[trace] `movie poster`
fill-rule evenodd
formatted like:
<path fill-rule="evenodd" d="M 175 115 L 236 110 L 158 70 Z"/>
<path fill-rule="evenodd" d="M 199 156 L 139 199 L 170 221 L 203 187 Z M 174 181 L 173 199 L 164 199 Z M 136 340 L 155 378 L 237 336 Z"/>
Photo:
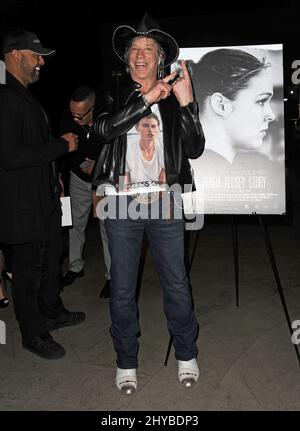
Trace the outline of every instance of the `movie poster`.
<path fill-rule="evenodd" d="M 284 214 L 286 209 L 285 202 L 285 157 L 283 89 L 283 57 L 281 44 L 268 45 L 215 47 L 207 48 L 181 48 L 179 58 L 189 60 L 189 67 L 199 108 L 199 115 L 206 140 L 204 153 L 198 159 L 190 160 L 194 175 L 197 190 L 197 197 L 202 203 L 204 214 Z M 174 66 L 180 70 L 179 63 Z"/>

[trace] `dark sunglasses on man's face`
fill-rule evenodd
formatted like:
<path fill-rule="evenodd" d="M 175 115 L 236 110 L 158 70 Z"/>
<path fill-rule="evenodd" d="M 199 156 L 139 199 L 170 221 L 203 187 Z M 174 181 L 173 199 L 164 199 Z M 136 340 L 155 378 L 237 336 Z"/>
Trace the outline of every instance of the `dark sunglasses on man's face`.
<path fill-rule="evenodd" d="M 71 111 L 71 114 L 74 118 L 75 119 L 82 121 L 89 113 L 93 111 L 94 107 L 94 106 L 95 105 L 91 106 L 87 112 L 82 115 L 81 115 L 74 113 Z"/>

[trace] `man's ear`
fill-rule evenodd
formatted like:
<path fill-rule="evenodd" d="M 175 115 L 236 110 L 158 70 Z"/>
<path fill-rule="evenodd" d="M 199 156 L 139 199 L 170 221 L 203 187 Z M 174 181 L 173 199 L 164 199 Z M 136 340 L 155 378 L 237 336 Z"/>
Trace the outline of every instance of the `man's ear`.
<path fill-rule="evenodd" d="M 225 96 L 221 93 L 216 92 L 211 95 L 210 101 L 210 105 L 212 109 L 216 114 L 225 118 L 232 113 L 232 101 Z"/>
<path fill-rule="evenodd" d="M 12 53 L 10 53 L 12 58 L 16 64 L 19 64 L 21 59 L 21 54 L 19 50 L 15 49 L 10 52 Z"/>

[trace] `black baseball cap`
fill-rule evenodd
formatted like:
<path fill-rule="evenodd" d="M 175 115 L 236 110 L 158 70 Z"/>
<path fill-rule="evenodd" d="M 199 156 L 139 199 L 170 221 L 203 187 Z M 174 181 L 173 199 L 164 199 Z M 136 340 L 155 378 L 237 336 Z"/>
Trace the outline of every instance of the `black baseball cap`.
<path fill-rule="evenodd" d="M 2 51 L 4 55 L 10 52 L 15 49 L 19 50 L 23 50 L 27 49 L 39 55 L 46 56 L 50 56 L 55 54 L 55 50 L 43 47 L 38 37 L 33 33 L 28 31 L 22 30 L 14 30 L 7 34 L 3 42 L 3 47 Z"/>

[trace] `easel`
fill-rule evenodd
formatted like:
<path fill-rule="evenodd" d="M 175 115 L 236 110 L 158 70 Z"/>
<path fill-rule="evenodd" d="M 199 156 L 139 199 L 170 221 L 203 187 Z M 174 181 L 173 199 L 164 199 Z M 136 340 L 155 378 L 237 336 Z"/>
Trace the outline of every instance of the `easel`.
<path fill-rule="evenodd" d="M 270 238 L 266 224 L 264 223 L 261 215 L 254 213 L 252 214 L 258 218 L 260 227 L 264 240 L 266 248 L 268 254 L 279 294 L 290 334 L 292 335 L 293 331 L 292 330 L 291 321 L 285 299 L 274 255 Z M 233 254 L 234 258 L 235 278 L 236 302 L 236 306 L 239 306 L 239 271 L 238 248 L 238 231 L 237 226 L 236 219 L 232 214 L 231 217 L 232 236 L 233 244 Z M 193 247 L 193 249 L 188 270 L 188 276 L 190 272 L 194 258 L 196 249 L 200 234 L 200 230 L 198 230 L 196 236 Z M 170 352 L 172 346 L 173 338 L 174 337 L 170 336 L 166 357 L 164 363 L 165 367 L 167 365 Z M 294 346 L 299 365 L 300 367 L 300 356 L 296 343 Z"/>

